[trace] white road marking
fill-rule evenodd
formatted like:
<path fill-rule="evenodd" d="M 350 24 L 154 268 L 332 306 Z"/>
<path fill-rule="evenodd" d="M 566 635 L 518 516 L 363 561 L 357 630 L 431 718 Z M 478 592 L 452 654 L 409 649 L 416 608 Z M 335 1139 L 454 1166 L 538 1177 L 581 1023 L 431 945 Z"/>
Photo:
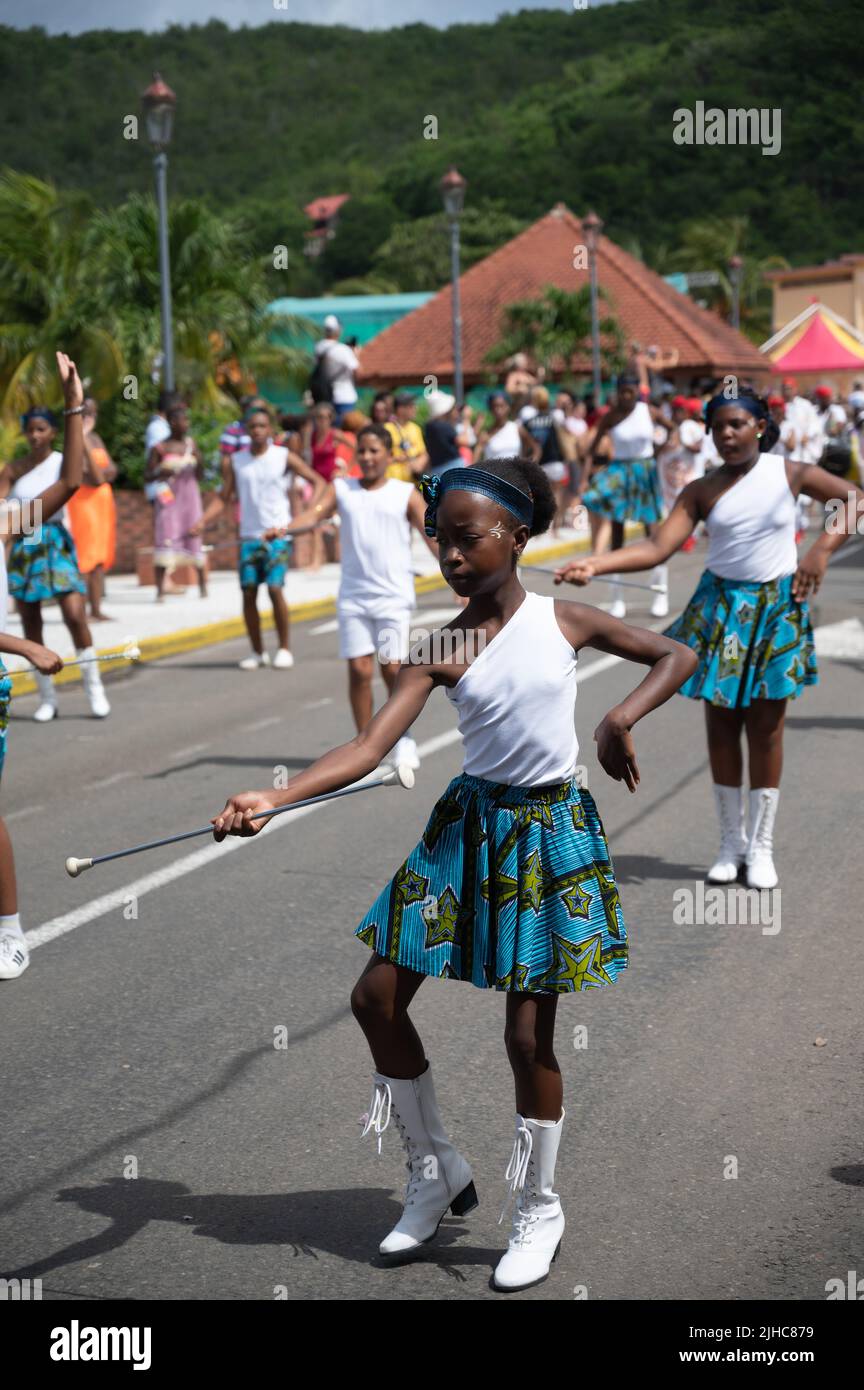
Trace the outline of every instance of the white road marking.
<path fill-rule="evenodd" d="M 271 716 L 260 720 L 246 727 L 248 732 L 257 731 L 274 725 L 282 722 L 281 716 Z"/>
<path fill-rule="evenodd" d="M 178 750 L 168 756 L 170 762 L 182 760 L 183 759 L 206 750 L 211 745 L 208 743 L 201 743 Z"/>
<path fill-rule="evenodd" d="M 37 805 L 20 809 L 4 815 L 4 819 L 8 822 L 38 813 L 45 809 L 43 805 Z"/>
<path fill-rule="evenodd" d="M 338 621 L 332 620 L 309 629 L 309 634 L 315 636 L 324 635 L 338 630 Z"/>
<path fill-rule="evenodd" d="M 87 790 L 103 788 L 130 777 L 134 774 L 130 771 L 123 771 L 103 779 L 86 784 L 84 784 L 83 789 Z"/>
<path fill-rule="evenodd" d="M 25 933 L 28 946 L 33 950 L 127 904 L 131 898 L 139 898 L 242 847 L 257 844 L 266 835 L 280 831 L 295 820 L 318 811 L 329 803 L 323 802 L 318 805 L 287 812 L 274 819 L 254 838 L 229 837 L 221 843 L 214 843 L 101 897 L 94 899 L 67 913 L 49 920 Z M 453 728 L 417 746 L 421 759 L 461 740 L 459 729 Z M 608 654 L 578 672 L 575 681 L 579 684 L 621 662 L 622 658 Z"/>
<path fill-rule="evenodd" d="M 815 634 L 815 643 L 817 655 L 825 658 L 858 661 L 864 659 L 864 625 L 859 618 L 851 618 L 819 627 Z"/>
<path fill-rule="evenodd" d="M 305 703 L 302 708 L 307 710 L 320 708 L 334 703 L 332 697 L 325 697 L 315 701 Z"/>

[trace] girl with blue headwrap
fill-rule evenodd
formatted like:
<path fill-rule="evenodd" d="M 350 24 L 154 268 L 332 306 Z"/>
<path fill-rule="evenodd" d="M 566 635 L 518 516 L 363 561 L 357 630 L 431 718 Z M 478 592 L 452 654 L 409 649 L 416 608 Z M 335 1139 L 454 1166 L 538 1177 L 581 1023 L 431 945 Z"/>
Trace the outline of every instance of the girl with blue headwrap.
<path fill-rule="evenodd" d="M 555 513 L 555 497 L 541 465 L 513 457 L 423 478 L 426 533 L 437 541 L 440 570 L 455 593 L 469 601 L 456 618 L 415 647 L 400 669 L 389 700 L 351 742 L 328 753 L 292 779 L 285 792 L 259 791 L 232 796 L 213 822 L 217 838 L 258 832 L 251 814 L 351 784 L 373 770 L 401 738 L 439 687 L 455 707 L 464 744 L 464 771 L 450 782 L 431 812 L 425 831 L 355 930 L 372 955 L 352 994 L 352 1008 L 375 1058 L 374 1090 L 363 1133 L 381 1135 L 394 1117 L 407 1151 L 409 1173 L 403 1214 L 379 1247 L 383 1257 L 400 1262 L 422 1252 L 448 1211 L 463 1216 L 477 1204 L 472 1168 L 448 1138 L 437 1104 L 431 1069 L 408 1009 L 425 976 L 462 980 L 506 995 L 505 1042 L 516 1091 L 516 1134 L 507 1176 L 515 1203 L 509 1244 L 494 1273 L 497 1289 L 522 1289 L 547 1277 L 565 1229 L 554 1173 L 563 1124 L 561 1072 L 553 1050 L 557 997 L 612 985 L 627 963 L 627 935 L 608 846 L 595 802 L 581 784 L 574 721 L 576 655 L 590 645 L 652 668 L 641 684 L 604 718 L 595 733 L 600 763 L 608 774 L 634 792 L 640 779 L 630 732 L 634 723 L 671 697 L 697 666 L 690 650 L 660 634 L 628 627 L 598 609 L 525 592 L 515 566 L 529 539 L 548 530 Z"/>
<path fill-rule="evenodd" d="M 9 593 L 16 601 L 26 639 L 41 646 L 43 636 L 42 603 L 55 599 L 80 659 L 83 683 L 93 715 L 103 718 L 111 711 L 102 683 L 85 606 L 86 585 L 80 573 L 74 542 L 68 527 L 65 507 L 31 533 L 17 537 L 8 556 Z M 29 503 L 60 477 L 63 455 L 53 447 L 59 422 L 51 410 L 38 404 L 27 411 L 21 422 L 29 447 L 27 454 L 10 462 L 0 474 L 0 500 L 8 496 Z M 40 702 L 33 716 L 37 722 L 48 722 L 58 716 L 57 694 L 50 673 L 36 671 Z"/>
<path fill-rule="evenodd" d="M 644 570 L 665 562 L 703 522 L 709 539 L 707 566 L 684 613 L 665 632 L 692 647 L 700 663 L 680 693 L 704 701 L 708 746 L 720 832 L 720 850 L 707 875 L 712 883 L 733 883 L 744 869 L 749 888 L 771 889 L 779 882 L 773 859 L 773 830 L 778 805 L 786 705 L 819 679 L 807 598 L 817 592 L 831 555 L 847 538 L 847 520 L 836 519 L 799 562 L 796 545 L 796 500 L 803 495 L 825 503 L 846 498 L 854 489 L 822 468 L 769 453 L 780 433 L 765 400 L 751 391 L 735 395 L 717 394 L 705 407 L 706 423 L 723 464 L 683 488 L 668 518 L 650 539 L 617 552 L 572 562 L 556 571 L 556 580 L 583 585 L 596 575 Z M 742 734 L 746 737 L 749 759 L 749 836 L 745 828 Z"/>

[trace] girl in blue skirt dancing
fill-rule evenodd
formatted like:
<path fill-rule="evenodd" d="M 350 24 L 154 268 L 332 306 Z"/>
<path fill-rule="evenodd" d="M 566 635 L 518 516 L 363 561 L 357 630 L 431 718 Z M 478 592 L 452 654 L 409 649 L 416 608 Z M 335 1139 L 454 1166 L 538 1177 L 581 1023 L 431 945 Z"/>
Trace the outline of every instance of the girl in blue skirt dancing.
<path fill-rule="evenodd" d="M 799 463 L 768 452 L 780 434 L 765 400 L 753 393 L 735 396 L 717 395 L 705 406 L 706 422 L 723 463 L 707 476 L 687 484 L 656 536 L 610 555 L 592 556 L 559 568 L 555 578 L 584 586 L 595 575 L 643 570 L 665 562 L 703 521 L 709 538 L 708 565 L 685 611 L 665 632 L 693 648 L 699 659 L 698 668 L 680 693 L 704 701 L 709 752 L 720 831 L 720 851 L 707 876 L 712 883 L 734 882 L 745 864 L 748 887 L 770 890 L 779 882 L 773 861 L 773 830 L 779 797 L 786 703 L 818 680 L 812 629 L 806 599 L 818 590 L 830 556 L 847 538 L 846 519 L 820 537 L 799 564 L 795 542 L 797 498 L 803 495 L 826 503 L 854 492 L 849 483 L 814 465 Z M 746 832 L 741 732 L 749 745 L 749 838 Z"/>
<path fill-rule="evenodd" d="M 549 529 L 556 504 L 545 471 L 536 463 L 509 459 L 423 478 L 426 533 L 437 538 L 441 571 L 451 588 L 469 603 L 450 624 L 415 647 L 401 668 L 389 699 L 353 741 L 324 755 L 280 791 L 247 792 L 231 798 L 213 822 L 216 836 L 258 833 L 252 814 L 349 785 L 372 771 L 418 717 L 432 691 L 441 686 L 457 712 L 465 750 L 464 770 L 437 801 L 421 838 L 355 930 L 373 954 L 352 993 L 352 1008 L 371 1048 L 376 1068 L 372 1101 L 364 1132 L 382 1134 L 393 1117 L 407 1152 L 408 1178 L 404 1212 L 379 1249 L 389 1259 L 407 1259 L 434 1236 L 448 1209 L 461 1216 L 477 1204 L 471 1168 L 449 1139 L 439 1114 L 427 1054 L 407 1011 L 425 976 L 464 980 L 507 995 L 505 1043 L 516 1083 L 516 1139 L 506 1175 L 517 1198 L 509 1246 L 495 1272 L 496 1288 L 519 1289 L 547 1277 L 565 1225 L 553 1178 L 563 1119 L 561 1075 L 552 1044 L 558 995 L 611 985 L 627 964 L 627 938 L 608 846 L 594 800 L 575 781 L 578 747 L 573 724 L 577 654 L 587 645 L 651 667 L 639 687 L 605 716 L 595 732 L 599 761 L 608 774 L 635 792 L 639 779 L 631 731 L 634 723 L 670 698 L 697 666 L 688 648 L 660 634 L 626 626 L 598 609 L 525 592 L 515 568 L 529 538 Z"/>

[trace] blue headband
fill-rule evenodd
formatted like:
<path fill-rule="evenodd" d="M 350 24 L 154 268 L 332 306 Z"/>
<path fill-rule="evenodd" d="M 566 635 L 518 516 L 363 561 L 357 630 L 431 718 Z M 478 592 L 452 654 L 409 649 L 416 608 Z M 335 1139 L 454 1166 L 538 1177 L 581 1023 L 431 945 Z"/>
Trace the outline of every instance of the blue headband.
<path fill-rule="evenodd" d="M 765 408 L 752 394 L 746 393 L 729 397 L 721 393 L 711 398 L 706 404 L 703 412 L 706 423 L 710 425 L 711 418 L 716 409 L 729 405 L 737 405 L 752 414 L 758 419 L 767 419 L 768 413 Z"/>
<path fill-rule="evenodd" d="M 21 424 L 22 430 L 26 430 L 27 426 L 31 420 L 36 418 L 43 419 L 53 428 L 57 429 L 58 423 L 56 416 L 49 408 L 40 406 L 33 406 L 26 413 L 21 416 Z"/>
<path fill-rule="evenodd" d="M 452 468 L 442 475 L 423 474 L 418 481 L 427 506 L 424 522 L 424 530 L 428 536 L 435 536 L 437 509 L 441 499 L 446 492 L 457 489 L 479 493 L 502 506 L 516 516 L 519 521 L 530 526 L 533 519 L 534 507 L 530 496 L 509 482 L 476 466 Z"/>

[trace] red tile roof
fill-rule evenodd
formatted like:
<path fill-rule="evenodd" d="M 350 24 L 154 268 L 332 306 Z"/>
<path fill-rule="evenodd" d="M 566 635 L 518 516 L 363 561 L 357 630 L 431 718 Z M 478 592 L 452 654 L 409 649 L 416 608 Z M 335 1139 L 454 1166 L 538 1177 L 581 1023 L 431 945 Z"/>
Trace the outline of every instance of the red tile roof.
<path fill-rule="evenodd" d="M 349 199 L 350 195 L 335 195 L 322 197 L 315 200 L 306 205 L 303 210 L 313 221 L 325 220 L 333 216 L 345 202 Z"/>
<path fill-rule="evenodd" d="M 601 234 L 598 245 L 598 282 L 609 298 L 601 302 L 600 313 L 615 313 L 627 337 L 645 346 L 656 344 L 664 351 L 679 349 L 679 371 L 720 375 L 727 371 L 763 375 L 771 368 L 750 340 L 676 290 L 634 257 Z M 503 309 L 516 300 L 539 297 L 547 284 L 574 291 L 588 283 L 588 269 L 573 269 L 575 249 L 586 243 L 580 220 L 560 203 L 552 211 L 466 272 L 460 279 L 463 328 L 463 369 L 467 382 L 485 379 L 491 369 L 484 356 L 504 334 Z M 363 349 L 360 376 L 363 382 L 394 384 L 420 381 L 428 374 L 452 380 L 451 289 L 447 286 L 425 304 L 378 335 Z M 591 373 L 590 352 L 572 361 L 570 371 Z"/>

